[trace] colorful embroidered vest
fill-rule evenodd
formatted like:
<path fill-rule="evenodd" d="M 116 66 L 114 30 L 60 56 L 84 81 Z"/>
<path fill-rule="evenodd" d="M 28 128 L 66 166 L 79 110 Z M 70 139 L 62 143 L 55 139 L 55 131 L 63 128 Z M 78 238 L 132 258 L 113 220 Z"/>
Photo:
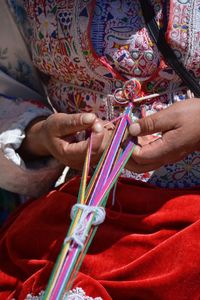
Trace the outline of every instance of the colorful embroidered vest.
<path fill-rule="evenodd" d="M 146 115 L 156 112 L 166 107 L 175 101 L 185 99 L 185 94 L 180 91 L 180 80 L 174 72 L 164 62 L 156 46 L 151 40 L 142 15 L 139 1 L 103 1 L 105 5 L 99 5 L 101 1 L 61 0 L 54 1 L 26 0 L 25 5 L 33 30 L 33 34 L 31 38 L 33 58 L 34 63 L 42 72 L 47 74 L 50 78 L 47 88 L 53 106 L 60 112 L 74 113 L 79 112 L 94 112 L 101 118 L 111 118 L 118 114 L 122 109 L 114 109 L 112 103 L 112 95 L 116 89 L 122 87 L 127 80 L 133 77 L 138 79 L 142 85 L 142 89 L 145 94 L 167 91 L 168 92 L 152 102 L 141 106 L 135 114 L 135 118 L 140 117 L 142 108 Z M 165 1 L 155 0 L 153 2 L 156 12 L 158 25 L 163 26 L 165 20 L 164 16 L 168 15 L 167 39 L 178 57 L 196 76 L 200 78 L 200 46 L 198 42 L 200 38 L 200 22 L 198 22 L 200 14 L 200 1 L 187 0 L 183 1 L 170 1 L 170 6 L 165 13 L 162 8 Z M 200 183 L 200 173 L 199 168 L 200 160 L 199 153 L 191 155 L 182 162 L 161 168 L 152 174 L 129 175 L 161 186 L 176 187 L 190 186 Z M 103 28 L 104 34 L 101 57 L 94 49 L 92 40 L 94 41 L 93 21 L 98 14 L 104 19 Z"/>

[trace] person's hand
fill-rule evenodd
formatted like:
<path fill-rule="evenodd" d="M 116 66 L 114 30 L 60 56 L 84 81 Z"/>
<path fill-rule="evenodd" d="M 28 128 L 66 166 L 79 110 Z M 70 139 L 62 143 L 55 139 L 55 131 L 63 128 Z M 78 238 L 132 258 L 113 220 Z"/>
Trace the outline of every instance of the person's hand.
<path fill-rule="evenodd" d="M 179 161 L 194 151 L 200 150 L 200 99 L 194 99 L 187 100 L 182 102 L 178 102 L 170 106 L 170 107 L 152 115 L 142 119 L 130 126 L 129 131 L 132 136 L 139 136 L 138 144 L 127 166 L 128 169 L 138 173 L 141 173 L 157 169 L 163 165 Z M 154 133 L 162 133 L 161 137 L 157 138 L 150 136 Z"/>
<path fill-rule="evenodd" d="M 88 140 L 78 141 L 76 139 L 76 135 L 81 132 L 87 130 L 91 131 L 93 133 L 92 138 L 92 152 L 91 163 L 92 165 L 97 163 L 107 143 L 113 126 L 104 127 L 104 122 L 98 119 L 95 115 L 96 114 L 88 113 L 70 114 L 56 113 L 43 120 L 39 119 L 34 121 L 27 130 L 25 139 L 21 147 L 20 152 L 21 155 L 32 157 L 39 156 L 52 156 L 63 164 L 76 169 L 82 168 L 85 159 L 86 151 L 88 144 Z"/>

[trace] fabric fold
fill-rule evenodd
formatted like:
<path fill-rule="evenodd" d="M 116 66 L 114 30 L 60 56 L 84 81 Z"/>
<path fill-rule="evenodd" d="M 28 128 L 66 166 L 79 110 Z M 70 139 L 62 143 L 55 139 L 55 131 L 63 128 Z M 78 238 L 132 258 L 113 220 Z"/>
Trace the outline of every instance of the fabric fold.
<path fill-rule="evenodd" d="M 85 258 L 73 286 L 82 288 L 89 297 L 100 297 L 105 300 L 125 300 L 142 299 L 169 300 L 173 299 L 180 300 L 186 299 L 197 300 L 200 294 L 200 260 L 199 256 L 200 246 L 199 236 L 200 224 L 200 194 L 199 189 L 186 189 L 182 190 L 158 188 L 147 184 L 121 178 L 118 183 L 116 193 L 116 202 L 112 207 L 112 195 L 110 195 L 105 222 L 100 226 Z M 34 201 L 29 201 L 14 214 L 1 233 L 0 240 L 1 257 L 0 262 L 0 286 L 5 287 L 0 292 L 0 297 L 9 299 L 16 298 L 20 300 L 24 299 L 27 294 L 38 295 L 40 291 L 45 290 L 53 265 L 56 259 L 70 223 L 70 211 L 77 198 L 80 181 L 79 177 L 70 181 L 59 190 L 54 190 L 46 196 Z"/>

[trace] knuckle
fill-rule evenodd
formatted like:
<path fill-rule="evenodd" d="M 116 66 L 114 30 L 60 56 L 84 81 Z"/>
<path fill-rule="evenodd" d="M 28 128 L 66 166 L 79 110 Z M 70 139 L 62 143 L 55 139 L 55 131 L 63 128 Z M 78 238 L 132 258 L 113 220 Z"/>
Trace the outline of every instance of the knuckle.
<path fill-rule="evenodd" d="M 145 131 L 150 132 L 154 131 L 155 129 L 155 123 L 154 119 L 150 116 L 143 119 L 143 124 L 142 126 Z"/>

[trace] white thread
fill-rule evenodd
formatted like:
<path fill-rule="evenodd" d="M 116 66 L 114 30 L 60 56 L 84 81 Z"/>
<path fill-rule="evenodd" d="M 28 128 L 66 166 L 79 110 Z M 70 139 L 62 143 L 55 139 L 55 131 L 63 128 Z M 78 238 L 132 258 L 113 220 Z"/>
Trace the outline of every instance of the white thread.
<path fill-rule="evenodd" d="M 81 209 L 87 215 L 89 215 L 91 213 L 95 213 L 94 218 L 92 224 L 94 225 L 98 225 L 104 222 L 105 218 L 105 211 L 104 207 L 94 206 L 86 205 L 77 203 L 72 207 L 70 216 L 72 220 L 77 209 Z"/>
<path fill-rule="evenodd" d="M 72 241 L 76 243 L 80 248 L 84 248 L 84 243 L 87 237 L 87 229 L 88 225 L 93 225 L 95 226 L 100 224 L 104 222 L 105 218 L 106 215 L 105 210 L 103 207 L 93 206 L 86 205 L 77 203 L 72 207 L 70 217 L 71 215 L 71 219 L 73 219 L 78 209 L 82 209 L 82 213 L 80 219 L 77 224 L 71 236 L 67 237 L 64 241 L 64 243 L 65 243 Z M 93 218 L 92 218 L 91 222 L 88 222 L 88 218 L 91 217 L 91 214 Z"/>

